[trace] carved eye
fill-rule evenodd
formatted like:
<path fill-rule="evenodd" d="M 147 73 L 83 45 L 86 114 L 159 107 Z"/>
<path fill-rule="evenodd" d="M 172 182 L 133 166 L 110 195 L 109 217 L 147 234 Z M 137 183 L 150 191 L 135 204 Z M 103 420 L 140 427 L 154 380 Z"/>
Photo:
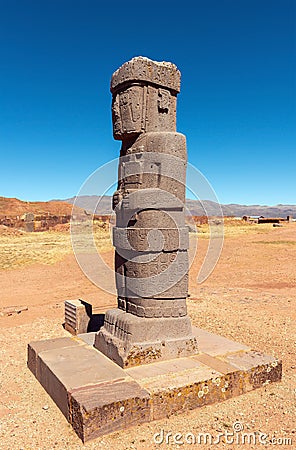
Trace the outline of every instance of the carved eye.
<path fill-rule="evenodd" d="M 158 106 L 159 112 L 166 113 L 168 113 L 170 104 L 170 95 L 169 91 L 160 88 L 158 91 Z"/>
<path fill-rule="evenodd" d="M 129 95 L 127 93 L 123 93 L 121 94 L 120 95 L 120 105 L 124 105 L 128 104 Z"/>

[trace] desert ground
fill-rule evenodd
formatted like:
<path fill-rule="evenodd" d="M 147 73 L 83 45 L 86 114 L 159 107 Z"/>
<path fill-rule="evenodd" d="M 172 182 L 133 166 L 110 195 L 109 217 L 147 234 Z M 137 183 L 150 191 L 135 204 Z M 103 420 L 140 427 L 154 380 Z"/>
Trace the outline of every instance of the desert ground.
<path fill-rule="evenodd" d="M 295 306 L 296 290 L 296 223 L 286 224 L 282 227 L 274 227 L 270 224 L 262 225 L 225 220 L 225 239 L 221 256 L 211 276 L 202 285 L 197 285 L 196 277 L 207 248 L 209 234 L 206 226 L 200 227 L 198 235 L 198 251 L 190 270 L 190 296 L 188 300 L 189 313 L 194 325 L 237 341 L 283 360 L 283 382 L 268 385 L 260 389 L 227 401 L 107 435 L 83 445 L 55 404 L 26 367 L 27 344 L 31 341 L 56 337 L 69 336 L 62 326 L 64 319 L 64 300 L 81 298 L 91 303 L 102 312 L 116 304 L 115 297 L 100 290 L 87 279 L 79 267 L 72 251 L 68 226 L 61 226 L 52 231 L 37 233 L 26 233 L 1 226 L 0 233 L 0 356 L 1 361 L 0 376 L 1 395 L 0 400 L 0 448 L 8 450 L 67 449 L 101 449 L 200 448 L 260 448 L 262 444 L 216 444 L 175 445 L 173 437 L 176 433 L 187 434 L 209 433 L 214 437 L 225 431 L 231 432 L 234 423 L 239 422 L 246 432 L 266 433 L 274 448 L 296 448 L 296 361 L 295 357 L 296 341 L 296 310 Z M 112 266 L 113 252 L 109 239 L 108 230 L 98 229 L 96 242 L 106 261 Z M 153 436 L 162 430 L 168 439 L 161 444 L 155 443 Z"/>

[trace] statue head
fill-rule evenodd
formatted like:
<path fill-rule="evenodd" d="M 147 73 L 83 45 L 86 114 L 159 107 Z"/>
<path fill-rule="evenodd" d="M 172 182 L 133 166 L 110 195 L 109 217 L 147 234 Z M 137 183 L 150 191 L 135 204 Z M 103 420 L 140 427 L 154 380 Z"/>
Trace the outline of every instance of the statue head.
<path fill-rule="evenodd" d="M 113 75 L 111 81 L 111 91 L 113 95 L 112 104 L 112 112 L 113 130 L 114 138 L 120 140 L 135 136 L 145 132 L 154 131 L 174 131 L 176 119 L 176 98 L 177 94 L 180 90 L 180 72 L 174 64 L 166 62 L 156 62 L 146 58 L 140 57 L 136 57 L 122 65 Z"/>

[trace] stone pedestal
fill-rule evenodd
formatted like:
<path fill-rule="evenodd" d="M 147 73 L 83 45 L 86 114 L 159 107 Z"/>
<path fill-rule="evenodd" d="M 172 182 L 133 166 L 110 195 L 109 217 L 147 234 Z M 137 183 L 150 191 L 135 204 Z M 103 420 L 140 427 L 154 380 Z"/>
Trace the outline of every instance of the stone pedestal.
<path fill-rule="evenodd" d="M 197 354 L 197 343 L 192 331 L 186 307 L 186 299 L 188 291 L 188 253 L 189 241 L 184 212 L 187 153 L 185 136 L 176 132 L 176 98 L 180 88 L 180 73 L 174 64 L 154 61 L 140 57 L 127 62 L 114 73 L 111 82 L 114 139 L 122 140 L 119 165 L 118 188 L 113 197 L 113 205 L 116 215 L 116 226 L 113 230 L 113 244 L 116 250 L 115 257 L 116 283 L 118 294 L 118 309 L 107 312 L 104 325 L 96 337 L 94 346 L 122 367 L 129 367 L 155 361 Z"/>
<path fill-rule="evenodd" d="M 196 341 L 192 334 L 192 330 L 190 321 L 187 315 L 183 317 L 175 317 L 147 318 L 139 317 L 118 309 L 107 311 L 105 318 L 104 326 L 95 337 L 95 347 L 123 368 L 179 357 L 189 356 L 196 353 Z"/>
<path fill-rule="evenodd" d="M 172 415 L 226 400 L 281 379 L 282 369 L 281 361 L 253 350 L 244 345 L 193 327 L 193 332 L 199 343 L 199 354 L 123 369 L 92 346 L 93 332 L 72 337 L 33 342 L 28 345 L 28 367 L 57 405 L 80 438 L 85 442 L 111 432 L 120 430 L 125 431 L 127 427 L 139 425 L 145 422 L 167 418 Z"/>

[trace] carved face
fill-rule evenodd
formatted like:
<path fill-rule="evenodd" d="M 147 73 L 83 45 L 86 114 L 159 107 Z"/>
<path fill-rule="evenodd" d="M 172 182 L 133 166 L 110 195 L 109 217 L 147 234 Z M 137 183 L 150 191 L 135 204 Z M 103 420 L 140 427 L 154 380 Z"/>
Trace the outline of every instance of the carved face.
<path fill-rule="evenodd" d="M 113 95 L 112 109 L 113 133 L 115 138 L 120 139 L 126 135 L 140 134 L 143 129 L 144 103 L 144 87 L 137 85 L 130 86 L 121 91 Z"/>

